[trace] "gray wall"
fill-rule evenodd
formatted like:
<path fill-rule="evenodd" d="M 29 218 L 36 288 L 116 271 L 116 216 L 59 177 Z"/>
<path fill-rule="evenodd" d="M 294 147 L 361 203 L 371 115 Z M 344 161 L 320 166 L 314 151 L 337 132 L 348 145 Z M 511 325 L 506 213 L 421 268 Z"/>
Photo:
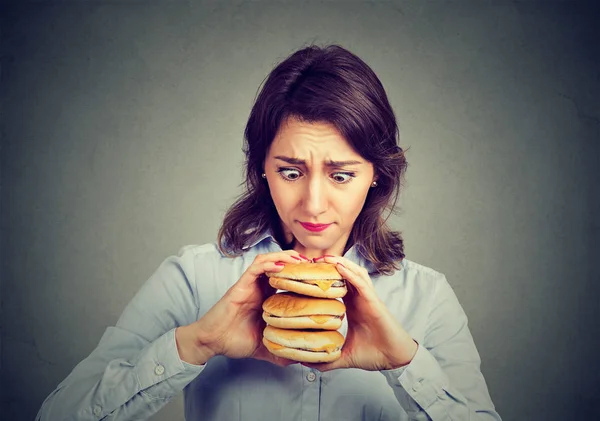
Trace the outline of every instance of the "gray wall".
<path fill-rule="evenodd" d="M 2 290 L 2 414 L 11 420 L 32 420 L 43 399 L 96 345 L 107 325 L 114 324 L 126 304 L 164 258 L 184 244 L 212 242 L 225 209 L 239 191 L 242 133 L 258 85 L 277 62 L 307 42 L 339 43 L 361 56 L 380 75 L 399 118 L 402 145 L 408 148 L 409 167 L 400 213 L 391 224 L 404 233 L 408 258 L 446 273 L 467 313 L 493 400 L 504 420 L 587 420 L 599 417 L 597 356 L 599 223 L 599 72 L 596 22 L 599 16 L 594 8 L 569 2 L 479 2 L 266 2 L 236 3 L 49 2 L 3 8 L 1 212 Z M 182 399 L 175 400 L 155 416 L 153 420 L 182 420 Z"/>

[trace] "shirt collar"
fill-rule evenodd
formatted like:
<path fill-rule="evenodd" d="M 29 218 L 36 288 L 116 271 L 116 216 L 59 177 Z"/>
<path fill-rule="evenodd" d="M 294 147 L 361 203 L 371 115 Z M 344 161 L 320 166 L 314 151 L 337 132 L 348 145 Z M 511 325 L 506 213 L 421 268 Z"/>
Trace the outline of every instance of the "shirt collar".
<path fill-rule="evenodd" d="M 260 234 L 258 238 L 252 242 L 243 246 L 242 249 L 244 250 L 248 250 L 253 248 L 257 246 L 264 241 L 268 240 L 276 245 L 279 245 L 276 241 L 270 228 L 268 228 Z"/>

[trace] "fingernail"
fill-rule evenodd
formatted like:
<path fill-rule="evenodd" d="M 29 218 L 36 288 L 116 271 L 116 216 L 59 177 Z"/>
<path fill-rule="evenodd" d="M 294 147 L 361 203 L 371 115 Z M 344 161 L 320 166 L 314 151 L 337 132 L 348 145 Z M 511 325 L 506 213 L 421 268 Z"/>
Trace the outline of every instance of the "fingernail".
<path fill-rule="evenodd" d="M 300 258 L 295 256 L 290 256 L 293 258 L 297 260 L 302 260 Z"/>
<path fill-rule="evenodd" d="M 279 266 L 283 266 L 286 264 L 282 262 L 275 262 L 275 265 Z"/>
<path fill-rule="evenodd" d="M 339 265 L 345 268 L 346 268 L 343 264 L 338 262 L 337 265 Z"/>
<path fill-rule="evenodd" d="M 322 257 L 335 257 L 337 256 L 329 255 L 325 255 Z"/>
<path fill-rule="evenodd" d="M 324 256 L 322 256 L 320 257 L 314 258 L 313 261 L 315 261 L 320 260 L 324 258 Z"/>
<path fill-rule="evenodd" d="M 299 254 L 300 257 L 308 261 L 310 261 L 310 259 L 305 256 L 301 254 Z"/>

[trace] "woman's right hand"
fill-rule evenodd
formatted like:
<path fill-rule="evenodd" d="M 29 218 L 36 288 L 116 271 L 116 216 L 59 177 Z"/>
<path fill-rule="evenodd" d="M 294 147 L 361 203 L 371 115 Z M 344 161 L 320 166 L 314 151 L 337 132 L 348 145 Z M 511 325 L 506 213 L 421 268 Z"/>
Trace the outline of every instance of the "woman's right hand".
<path fill-rule="evenodd" d="M 264 279 L 265 272 L 279 272 L 285 264 L 294 264 L 307 260 L 294 250 L 283 251 L 258 255 L 240 278 L 206 314 L 194 323 L 176 328 L 176 339 L 180 358 L 188 363 L 201 365 L 214 355 L 222 355 L 232 358 L 253 358 L 265 360 L 281 366 L 291 365 L 294 361 L 274 356 L 261 344 L 265 324 L 262 318 L 262 302 L 277 291 Z"/>

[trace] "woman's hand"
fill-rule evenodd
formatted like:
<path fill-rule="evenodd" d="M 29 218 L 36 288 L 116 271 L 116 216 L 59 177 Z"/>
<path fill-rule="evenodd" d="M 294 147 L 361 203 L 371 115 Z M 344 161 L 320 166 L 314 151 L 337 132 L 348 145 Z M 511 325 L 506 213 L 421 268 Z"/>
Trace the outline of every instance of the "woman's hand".
<path fill-rule="evenodd" d="M 293 250 L 258 255 L 240 278 L 212 308 L 199 320 L 187 326 L 177 328 L 176 335 L 180 357 L 185 361 L 194 364 L 202 364 L 215 355 L 222 355 L 232 358 L 253 358 L 265 360 L 281 366 L 285 366 L 296 362 L 272 355 L 262 344 L 263 331 L 265 326 L 262 316 L 262 305 L 264 300 L 277 291 L 264 280 L 264 272 L 279 272 L 285 264 L 294 264 L 304 260 L 299 253 Z"/>
<path fill-rule="evenodd" d="M 304 365 L 315 368 L 321 371 L 326 371 L 338 368 L 357 368 L 373 371 L 397 368 L 409 363 L 415 355 L 418 345 L 396 320 L 376 294 L 370 277 L 366 269 L 343 257 L 331 256 L 325 256 L 313 260 L 335 264 L 339 272 L 347 282 L 348 292 L 343 299 L 347 309 L 348 330 L 340 359 L 331 363 L 310 364 L 304 363 Z"/>

